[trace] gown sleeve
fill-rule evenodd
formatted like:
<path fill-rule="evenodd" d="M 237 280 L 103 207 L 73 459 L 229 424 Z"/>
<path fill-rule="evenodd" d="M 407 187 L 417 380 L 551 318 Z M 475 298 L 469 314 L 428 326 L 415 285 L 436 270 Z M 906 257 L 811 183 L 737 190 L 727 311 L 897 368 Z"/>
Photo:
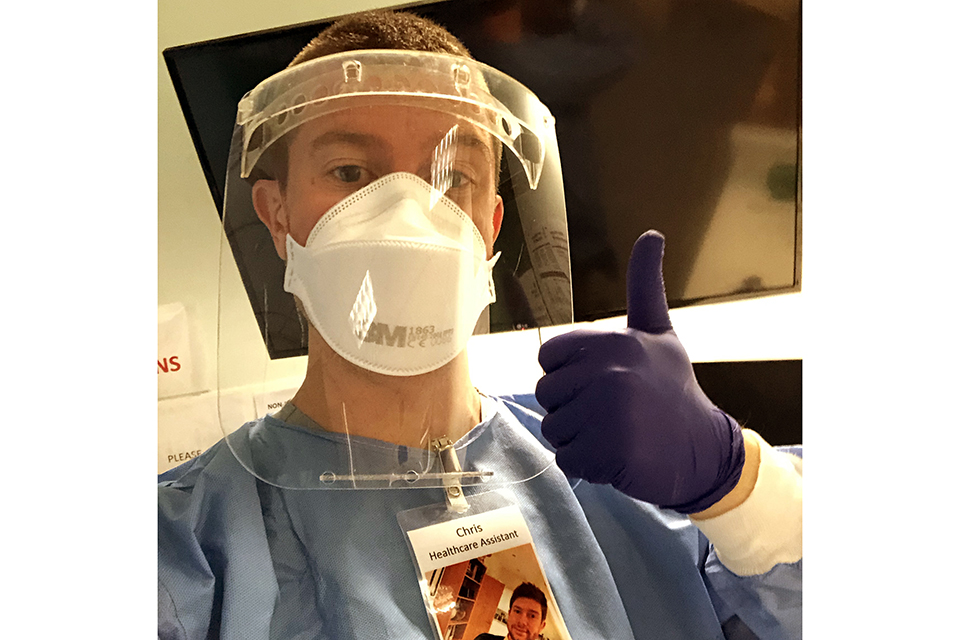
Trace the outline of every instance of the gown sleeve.
<path fill-rule="evenodd" d="M 268 545 L 256 479 L 240 466 L 222 440 L 203 454 L 160 476 L 158 490 L 158 635 L 161 640 L 203 640 L 207 638 L 270 637 L 271 616 L 278 592 L 276 576 Z M 242 562 L 230 561 L 242 557 Z"/>

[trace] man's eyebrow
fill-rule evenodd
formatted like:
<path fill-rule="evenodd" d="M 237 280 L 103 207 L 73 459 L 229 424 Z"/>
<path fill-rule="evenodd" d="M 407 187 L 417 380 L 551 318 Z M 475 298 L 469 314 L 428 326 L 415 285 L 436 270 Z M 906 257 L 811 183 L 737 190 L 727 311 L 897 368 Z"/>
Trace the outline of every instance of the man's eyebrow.
<path fill-rule="evenodd" d="M 383 146 L 383 141 L 375 135 L 346 130 L 332 130 L 319 135 L 310 142 L 310 146 L 311 150 L 316 150 L 328 145 L 339 144 L 348 144 L 356 146 L 367 147 Z"/>
<path fill-rule="evenodd" d="M 314 138 L 310 143 L 311 151 L 319 150 L 325 146 L 337 144 L 346 144 L 366 148 L 385 147 L 386 143 L 378 135 L 347 130 L 338 130 L 334 129 L 323 133 Z M 457 146 L 480 149 L 492 158 L 494 153 L 491 144 L 484 139 L 486 137 L 460 128 L 455 138 Z"/>
<path fill-rule="evenodd" d="M 493 152 L 492 145 L 486 141 L 481 136 L 469 131 L 464 131 L 463 128 L 459 129 L 456 137 L 456 141 L 458 145 L 475 148 L 480 148 L 485 151 L 489 152 L 492 156 Z"/>

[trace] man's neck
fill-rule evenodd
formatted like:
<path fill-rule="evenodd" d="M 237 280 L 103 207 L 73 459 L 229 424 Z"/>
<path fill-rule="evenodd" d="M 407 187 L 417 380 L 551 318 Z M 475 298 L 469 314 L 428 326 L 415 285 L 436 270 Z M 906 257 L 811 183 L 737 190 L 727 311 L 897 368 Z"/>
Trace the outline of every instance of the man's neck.
<path fill-rule="evenodd" d="M 420 448 L 428 448 L 431 439 L 445 436 L 455 441 L 476 425 L 480 418 L 480 395 L 471 384 L 465 350 L 441 369 L 417 376 L 391 376 L 374 373 L 356 366 L 337 355 L 311 326 L 309 330 L 308 365 L 305 380 L 292 400 L 295 406 L 325 429 Z"/>

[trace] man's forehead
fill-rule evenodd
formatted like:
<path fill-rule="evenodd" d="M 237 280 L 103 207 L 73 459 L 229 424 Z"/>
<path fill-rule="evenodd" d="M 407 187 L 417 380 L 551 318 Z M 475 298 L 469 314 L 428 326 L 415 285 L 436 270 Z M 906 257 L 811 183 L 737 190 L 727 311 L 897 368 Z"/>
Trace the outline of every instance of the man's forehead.
<path fill-rule="evenodd" d="M 526 610 L 534 610 L 539 613 L 542 611 L 542 607 L 540 603 L 530 598 L 520 597 L 514 601 L 514 607 Z"/>
<path fill-rule="evenodd" d="M 491 168 L 496 165 L 495 137 L 472 122 L 448 113 L 404 106 L 389 106 L 379 105 L 348 109 L 324 115 L 304 123 L 294 131 L 292 145 L 300 147 L 307 154 L 323 153 L 325 149 L 347 148 L 364 153 L 392 155 L 401 149 L 414 151 L 427 158 L 452 151 L 454 156 L 462 155 L 472 163 L 489 164 Z"/>

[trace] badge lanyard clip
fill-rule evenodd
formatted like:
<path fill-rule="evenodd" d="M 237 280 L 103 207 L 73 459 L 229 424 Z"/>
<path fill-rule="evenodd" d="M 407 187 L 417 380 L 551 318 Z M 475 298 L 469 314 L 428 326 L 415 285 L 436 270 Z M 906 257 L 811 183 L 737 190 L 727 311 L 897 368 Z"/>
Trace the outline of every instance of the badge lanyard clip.
<path fill-rule="evenodd" d="M 443 476 L 447 509 L 459 513 L 465 512 L 469 506 L 464 496 L 460 481 L 462 470 L 457 454 L 450 439 L 445 436 L 432 440 L 431 446 L 438 455 Z"/>

